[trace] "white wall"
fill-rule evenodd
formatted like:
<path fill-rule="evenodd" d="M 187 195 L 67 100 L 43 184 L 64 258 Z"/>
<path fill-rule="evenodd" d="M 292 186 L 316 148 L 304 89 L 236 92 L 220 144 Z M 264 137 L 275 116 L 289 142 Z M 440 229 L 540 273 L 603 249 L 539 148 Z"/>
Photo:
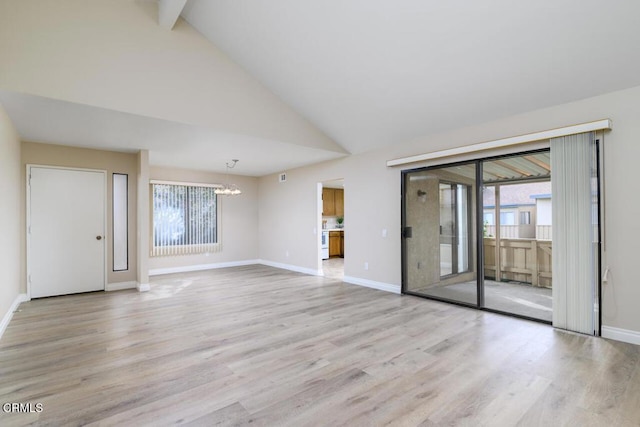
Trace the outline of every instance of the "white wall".
<path fill-rule="evenodd" d="M 342 177 L 345 185 L 345 217 L 349 219 L 345 234 L 345 275 L 396 285 L 401 283 L 401 246 L 400 231 L 401 219 L 400 168 L 386 168 L 386 160 L 461 146 L 606 118 L 613 119 L 613 130 L 606 133 L 604 144 L 605 166 L 604 176 L 605 194 L 605 263 L 611 270 L 609 281 L 603 289 L 603 325 L 640 332 L 640 315 L 637 308 L 640 297 L 636 265 L 640 235 L 640 198 L 630 196 L 630 186 L 639 179 L 634 175 L 640 155 L 640 87 L 630 89 L 435 135 L 430 135 L 383 150 L 288 171 L 286 183 L 278 184 L 276 175 L 260 177 L 260 259 L 307 268 L 317 268 L 318 250 L 313 228 L 318 226 L 316 208 L 316 183 Z M 406 165 L 405 169 L 436 163 L 432 162 Z M 388 238 L 382 238 L 381 230 L 388 228 Z M 369 271 L 362 268 L 366 260 L 369 264 Z"/>
<path fill-rule="evenodd" d="M 150 174 L 151 179 L 165 180 L 181 182 L 192 182 L 218 184 L 230 181 L 235 184 L 242 190 L 242 194 L 238 196 L 218 196 L 221 211 L 220 226 L 220 237 L 223 249 L 219 252 L 206 254 L 183 255 L 170 257 L 150 257 L 149 262 L 149 270 L 154 274 L 185 269 L 190 269 L 214 265 L 222 265 L 247 261 L 254 261 L 258 259 L 258 182 L 257 178 L 232 175 L 228 176 L 221 174 L 172 168 L 156 167 L 151 167 Z"/>
<path fill-rule="evenodd" d="M 260 258 L 272 262 L 297 266 L 309 270 L 317 270 L 319 255 L 316 231 L 321 229 L 317 208 L 317 183 L 340 178 L 344 178 L 345 240 L 345 275 L 400 286 L 400 230 L 399 175 L 393 170 L 384 167 L 385 155 L 380 152 L 356 156 L 299 169 L 287 171 L 287 181 L 279 184 L 277 175 L 262 177 L 259 182 Z M 388 229 L 387 238 L 382 237 L 382 229 Z M 369 262 L 369 270 L 364 270 L 364 262 Z"/>
<path fill-rule="evenodd" d="M 551 199 L 536 198 L 537 220 L 537 225 L 552 225 L 552 208 Z"/>
<path fill-rule="evenodd" d="M 21 200 L 20 196 L 22 191 L 21 178 L 20 142 L 17 134 L 12 124 L 1 105 L 0 106 L 0 194 L 2 198 L 0 205 L 0 322 L 8 312 L 20 292 L 21 238 L 23 231 L 20 226 L 21 222 L 20 211 Z"/>
<path fill-rule="evenodd" d="M 185 21 L 179 18 L 172 32 L 158 25 L 158 7 L 156 1 L 106 0 L 0 1 L 0 88 L 177 122 L 204 126 L 228 133 L 247 135 L 306 146 L 344 152 L 339 146 L 233 62 Z"/>

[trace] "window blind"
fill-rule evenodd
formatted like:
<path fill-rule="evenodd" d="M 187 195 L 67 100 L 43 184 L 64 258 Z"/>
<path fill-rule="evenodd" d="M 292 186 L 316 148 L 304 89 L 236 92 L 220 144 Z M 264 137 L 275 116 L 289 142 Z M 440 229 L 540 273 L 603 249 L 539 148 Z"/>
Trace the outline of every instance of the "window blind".
<path fill-rule="evenodd" d="M 165 256 L 215 252 L 220 251 L 221 247 L 218 237 L 217 199 L 214 186 L 188 185 L 161 183 L 152 183 L 153 211 L 153 234 L 151 256 Z"/>
<path fill-rule="evenodd" d="M 598 221 L 597 146 L 592 132 L 551 139 L 552 200 L 553 246 L 553 326 L 560 328 L 593 335 L 597 332 L 597 317 L 594 312 L 597 299 L 599 252 Z"/>

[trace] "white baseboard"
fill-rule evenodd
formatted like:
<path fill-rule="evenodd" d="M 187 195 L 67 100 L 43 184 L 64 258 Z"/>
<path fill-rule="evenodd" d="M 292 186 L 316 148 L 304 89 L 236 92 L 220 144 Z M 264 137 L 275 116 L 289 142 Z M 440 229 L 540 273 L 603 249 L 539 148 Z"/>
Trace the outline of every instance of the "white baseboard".
<path fill-rule="evenodd" d="M 244 266 L 249 265 L 260 264 L 260 260 L 243 260 L 241 261 L 224 262 L 218 263 L 206 264 L 202 264 L 178 267 L 162 268 L 155 269 L 149 270 L 149 276 L 161 275 L 165 274 L 178 273 L 197 271 L 231 267 Z"/>
<path fill-rule="evenodd" d="M 14 313 L 18 308 L 21 302 L 29 301 L 28 295 L 24 294 L 19 294 L 14 301 L 7 312 L 3 317 L 0 323 L 0 339 L 8 326 L 12 318 Z"/>
<path fill-rule="evenodd" d="M 636 331 L 607 326 L 601 326 L 601 336 L 605 338 L 628 343 L 638 345 L 640 345 L 640 332 Z"/>
<path fill-rule="evenodd" d="M 401 289 L 399 285 L 397 285 L 365 279 L 348 276 L 344 276 L 343 279 L 344 282 L 357 285 L 375 289 L 393 293 L 396 294 L 401 294 Z"/>
<path fill-rule="evenodd" d="M 322 270 L 313 269 L 287 264 L 274 262 L 266 260 L 259 260 L 257 263 L 264 265 L 273 267 L 311 275 L 318 276 L 322 276 Z"/>
<path fill-rule="evenodd" d="M 139 292 L 146 292 L 150 290 L 150 286 L 147 282 L 147 284 L 142 284 L 138 283 L 137 282 L 136 287 Z"/>
<path fill-rule="evenodd" d="M 129 281 L 125 282 L 109 283 L 105 286 L 105 291 L 115 291 L 127 289 L 136 289 L 137 287 L 137 282 L 135 281 Z"/>

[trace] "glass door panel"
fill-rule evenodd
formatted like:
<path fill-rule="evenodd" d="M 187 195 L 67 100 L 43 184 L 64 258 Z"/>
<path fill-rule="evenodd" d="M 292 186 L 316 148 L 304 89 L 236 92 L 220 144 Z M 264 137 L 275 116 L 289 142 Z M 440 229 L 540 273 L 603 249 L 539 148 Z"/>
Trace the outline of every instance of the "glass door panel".
<path fill-rule="evenodd" d="M 404 175 L 404 212 L 403 216 L 404 234 L 403 245 L 404 255 L 403 288 L 406 292 L 475 305 L 477 305 L 476 230 L 474 223 L 476 200 L 475 192 L 476 164 L 468 164 L 410 172 Z"/>
<path fill-rule="evenodd" d="M 403 292 L 471 305 L 478 307 L 550 322 L 552 318 L 552 275 L 551 170 L 549 149 L 439 167 L 433 167 L 403 172 Z M 483 263 L 479 278 L 478 257 Z M 476 185 L 483 185 L 479 195 Z"/>
<path fill-rule="evenodd" d="M 551 274 L 551 188 L 549 158 L 548 151 L 540 154 L 509 157 L 483 163 L 484 178 L 483 197 L 483 246 L 484 254 L 483 307 L 504 312 L 546 321 L 552 320 Z"/>

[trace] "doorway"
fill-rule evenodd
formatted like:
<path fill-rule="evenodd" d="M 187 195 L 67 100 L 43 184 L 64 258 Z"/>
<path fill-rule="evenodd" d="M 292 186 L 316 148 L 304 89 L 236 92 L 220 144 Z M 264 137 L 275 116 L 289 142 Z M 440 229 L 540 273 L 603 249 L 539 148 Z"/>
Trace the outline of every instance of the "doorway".
<path fill-rule="evenodd" d="M 105 233 L 106 227 L 106 173 L 101 171 L 69 169 L 29 165 L 27 172 L 28 185 L 27 194 L 27 257 L 28 291 L 30 297 L 35 298 L 103 290 L 105 289 L 106 265 Z"/>
<path fill-rule="evenodd" d="M 321 193 L 322 197 L 321 206 L 321 228 L 322 232 L 320 254 L 323 276 L 337 280 L 344 280 L 345 243 L 347 234 L 347 228 L 344 205 L 345 196 L 344 179 L 334 179 L 336 180 L 325 181 L 321 183 Z"/>

